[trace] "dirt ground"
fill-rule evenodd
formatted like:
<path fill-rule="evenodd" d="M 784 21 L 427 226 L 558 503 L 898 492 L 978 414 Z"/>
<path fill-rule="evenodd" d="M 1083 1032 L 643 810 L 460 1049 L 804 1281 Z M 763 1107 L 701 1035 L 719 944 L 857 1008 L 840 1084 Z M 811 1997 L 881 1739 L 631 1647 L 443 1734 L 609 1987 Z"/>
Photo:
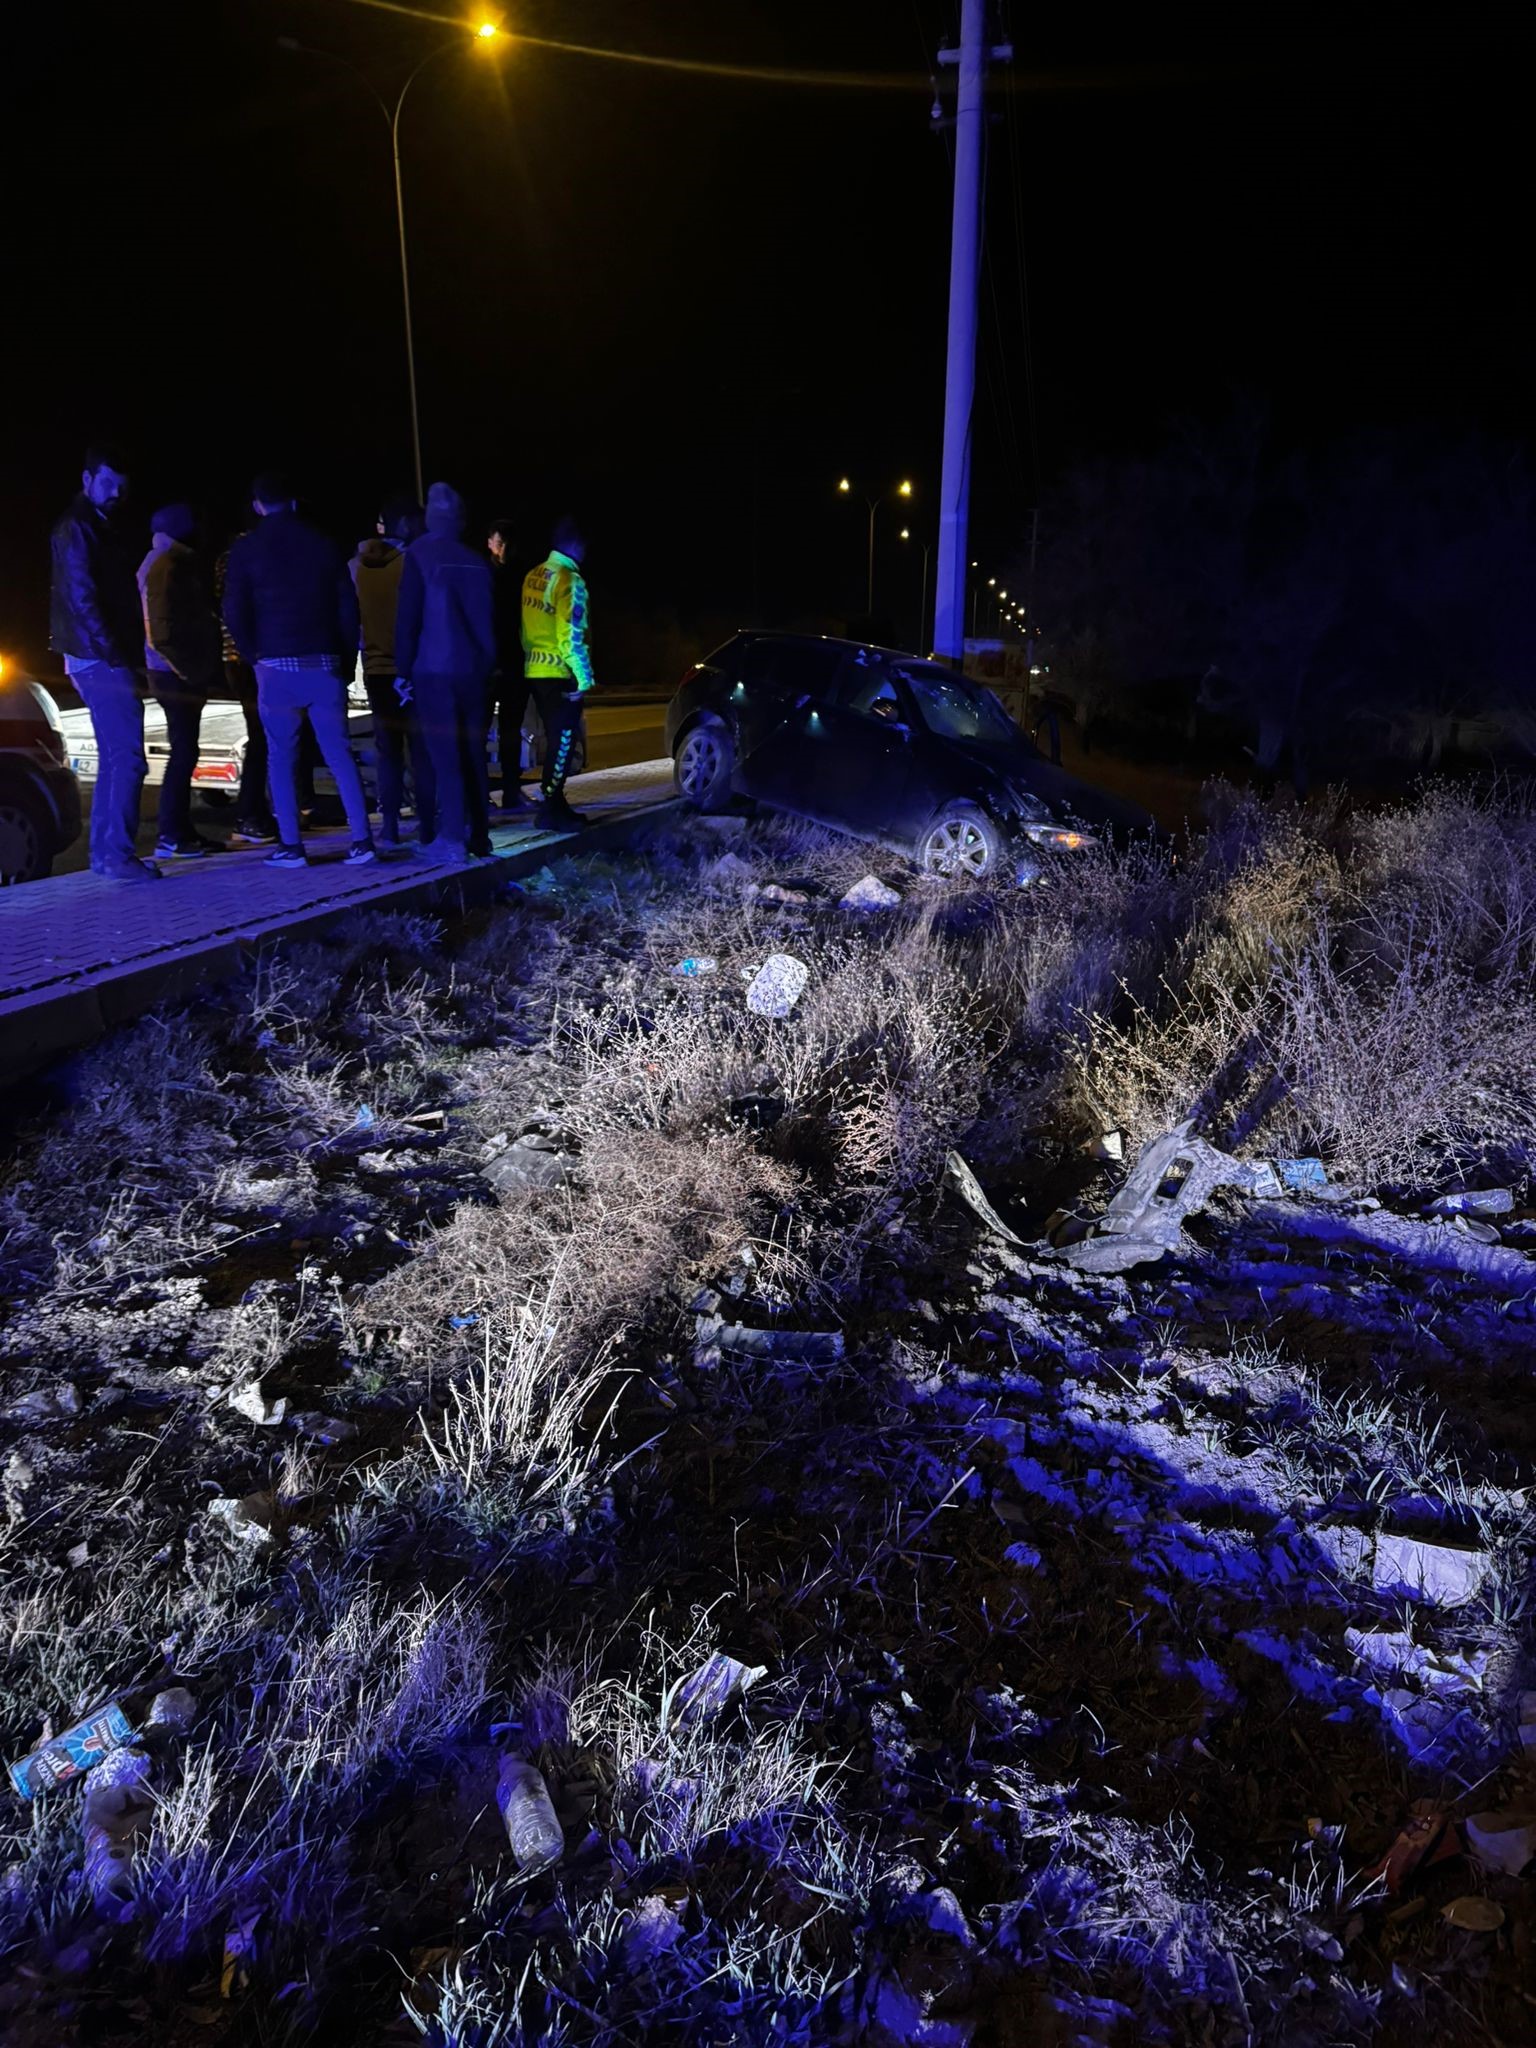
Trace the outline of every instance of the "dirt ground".
<path fill-rule="evenodd" d="M 90 1778 L 7 1803 L 0 1898 L 0 2013 L 19 2048 L 81 2042 L 771 2043 L 1516 2043 L 1531 2033 L 1531 1884 L 1517 1852 L 1536 1797 L 1530 1596 L 1536 1221 L 1522 1146 L 1535 1133 L 1522 1039 L 1473 1027 L 1530 970 L 1528 916 L 1510 878 L 1536 869 L 1529 813 L 1465 814 L 1432 797 L 1395 822 L 1231 808 L 1189 856 L 1110 855 L 1024 891 L 953 888 L 875 860 L 901 901 L 871 913 L 840 908 L 870 852 L 771 822 L 666 821 L 632 855 L 570 859 L 459 924 L 381 917 L 326 942 L 275 947 L 244 981 L 142 1021 L 11 1101 L 0 1201 L 5 1528 L 0 1533 L 0 1731 L 12 1760 L 113 1699 L 140 1730 L 158 1693 L 189 1689 L 191 1725 L 141 1736 L 148 1777 L 114 1890 L 81 1837 Z M 1089 1271 L 1097 1219 L 1172 1109 L 1250 1165 L 1317 1150 L 1323 1170 L 1219 1191 L 1161 1259 Z M 542 1770 L 563 1838 L 555 1867 L 520 1873 L 495 1798 L 507 1756 Z M 1408 1094 L 1424 1000 L 1404 1007 L 1402 974 L 1458 1003 L 1466 1057 Z M 748 980 L 774 954 L 810 969 L 787 1017 L 756 1014 Z M 1439 953 L 1425 965 L 1424 925 L 1447 839 L 1462 848 Z M 1428 1213 L 1437 1197 L 1493 1189 L 1492 1222 Z M 732 1659 L 712 1705 L 687 1683 L 717 1653 Z M 959 1195 L 951 1151 L 975 1167 L 991 1212 Z M 1410 903 L 1419 949 L 1388 946 Z"/>

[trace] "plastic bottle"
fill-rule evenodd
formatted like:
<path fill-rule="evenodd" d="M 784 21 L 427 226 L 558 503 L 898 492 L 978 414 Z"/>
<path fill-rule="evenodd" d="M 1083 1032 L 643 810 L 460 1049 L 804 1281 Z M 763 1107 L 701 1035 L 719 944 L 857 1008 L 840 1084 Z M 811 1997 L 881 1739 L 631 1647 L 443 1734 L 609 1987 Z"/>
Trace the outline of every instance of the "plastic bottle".
<path fill-rule="evenodd" d="M 544 1779 L 537 1767 L 511 1755 L 501 1763 L 497 1792 L 497 1802 L 521 1876 L 531 1876 L 559 1862 L 564 1854 L 564 1836 Z"/>
<path fill-rule="evenodd" d="M 696 978 L 714 974 L 718 968 L 717 956 L 705 956 L 689 956 L 678 962 L 672 971 L 675 976 L 683 978 Z"/>

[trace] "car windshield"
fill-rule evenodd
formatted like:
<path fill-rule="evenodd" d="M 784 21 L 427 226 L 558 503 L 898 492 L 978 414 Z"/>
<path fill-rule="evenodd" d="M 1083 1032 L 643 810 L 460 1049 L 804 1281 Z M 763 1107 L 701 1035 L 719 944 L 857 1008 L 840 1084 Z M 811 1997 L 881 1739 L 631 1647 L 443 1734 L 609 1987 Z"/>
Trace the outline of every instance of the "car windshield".
<path fill-rule="evenodd" d="M 915 696 L 922 718 L 929 730 L 945 738 L 995 745 L 1015 745 L 1022 739 L 1018 729 L 993 694 L 939 668 L 924 666 L 905 668 L 900 672 Z"/>

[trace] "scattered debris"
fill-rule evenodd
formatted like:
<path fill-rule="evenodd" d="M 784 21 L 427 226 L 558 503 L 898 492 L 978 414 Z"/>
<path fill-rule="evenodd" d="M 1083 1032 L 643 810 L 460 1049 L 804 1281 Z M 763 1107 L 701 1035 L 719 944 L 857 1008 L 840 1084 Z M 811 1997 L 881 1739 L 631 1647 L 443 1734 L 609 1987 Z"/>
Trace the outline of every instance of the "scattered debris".
<path fill-rule="evenodd" d="M 1460 1227 L 1467 1219 L 1429 1220 L 1392 1214 L 1381 1210 L 1364 1213 L 1331 1212 L 1325 1216 L 1283 1204 L 1259 1214 L 1279 1224 L 1305 1219 L 1307 1226 L 1381 1250 L 1417 1265 L 1458 1271 L 1505 1290 L 1513 1300 L 1536 1294 L 1536 1262 L 1521 1252 L 1505 1246 L 1480 1244 Z"/>
<path fill-rule="evenodd" d="M 857 882 L 840 900 L 839 909 L 859 911 L 881 911 L 898 907 L 903 899 L 900 892 L 870 873 Z"/>
<path fill-rule="evenodd" d="M 82 1403 L 79 1391 L 73 1382 L 63 1380 L 21 1396 L 9 1406 L 6 1412 L 9 1419 L 18 1422 L 41 1423 L 76 1417 L 82 1412 Z"/>
<path fill-rule="evenodd" d="M 1478 1191 L 1465 1191 L 1443 1195 L 1428 1205 L 1425 1213 L 1432 1217 L 1463 1216 L 1486 1220 L 1510 1214 L 1514 1207 L 1514 1195 L 1509 1189 L 1491 1189 Z"/>
<path fill-rule="evenodd" d="M 114 1701 L 41 1745 L 32 1754 L 8 1767 L 12 1785 L 20 1797 L 29 1801 L 42 1789 L 63 1784 L 94 1769 L 104 1758 L 133 1739 L 133 1727 L 120 1704 Z"/>
<path fill-rule="evenodd" d="M 1191 1136 L 1192 1120 L 1145 1145 L 1125 1184 L 1095 1226 L 1093 1235 L 1064 1251 L 1065 1259 L 1080 1270 L 1095 1273 L 1116 1273 L 1187 1248 L 1182 1226 L 1186 1218 L 1204 1208 L 1217 1187 L 1234 1186 L 1252 1194 L 1262 1184 L 1260 1171 Z"/>
<path fill-rule="evenodd" d="M 285 1396 L 269 1402 L 263 1391 L 259 1380 L 252 1380 L 232 1390 L 227 1397 L 228 1405 L 258 1426 L 269 1427 L 280 1425 L 286 1416 L 288 1404 Z"/>
<path fill-rule="evenodd" d="M 813 890 L 805 885 L 770 883 L 755 887 L 756 899 L 762 903 L 784 907 L 805 907 L 813 901 Z"/>
<path fill-rule="evenodd" d="M 1411 1875 L 1422 1866 L 1427 1867 L 1460 1853 L 1460 1842 L 1456 1830 L 1449 1826 L 1447 1814 L 1426 1801 L 1421 1803 L 1424 1810 L 1415 1812 L 1400 1831 L 1382 1858 L 1361 1873 L 1362 1882 L 1369 1883 L 1379 1878 L 1384 1880 L 1389 1894 L 1399 1895 Z"/>
<path fill-rule="evenodd" d="M 1344 1640 L 1349 1652 L 1377 1672 L 1406 1674 L 1431 1692 L 1461 1692 L 1481 1685 L 1490 1655 L 1485 1649 L 1468 1652 L 1436 1649 L 1419 1643 L 1405 1631 L 1362 1631 L 1347 1627 Z"/>
<path fill-rule="evenodd" d="M 1385 1533 L 1377 1536 L 1373 1566 L 1373 1589 L 1386 1596 L 1427 1600 L 1439 1606 L 1458 1607 L 1472 1599 L 1488 1575 L 1489 1561 L 1485 1554 Z"/>
<path fill-rule="evenodd" d="M 289 1416 L 290 1425 L 300 1434 L 329 1448 L 355 1439 L 359 1432 L 355 1424 L 318 1411 L 298 1411 Z"/>
<path fill-rule="evenodd" d="M 145 1731 L 165 1736 L 182 1736 L 188 1732 L 196 1718 L 197 1706 L 195 1696 L 187 1687 L 166 1688 L 154 1696 L 145 1719 Z"/>
<path fill-rule="evenodd" d="M 648 1966 L 677 1946 L 683 1934 L 680 1902 L 662 1893 L 648 1895 L 637 1903 L 623 1937 L 623 1950 L 626 1962 L 634 1969 Z"/>
<path fill-rule="evenodd" d="M 275 1548 L 278 1540 L 272 1525 L 276 1503 L 270 1494 L 254 1493 L 241 1498 L 221 1497 L 210 1501 L 205 1512 L 208 1518 L 239 1544 L 259 1551 Z"/>
<path fill-rule="evenodd" d="M 750 1666 L 723 1653 L 715 1652 L 699 1668 L 669 1692 L 662 1705 L 661 1723 L 664 1730 L 671 1725 L 686 1727 L 715 1717 L 767 1673 L 767 1666 Z"/>
<path fill-rule="evenodd" d="M 1503 1907 L 1494 1900 L 1476 1895 L 1464 1895 L 1449 1902 L 1442 1910 L 1442 1918 L 1451 1925 L 1463 1931 L 1487 1933 L 1495 1931 L 1503 1925 L 1506 1917 Z"/>
<path fill-rule="evenodd" d="M 567 1185 L 573 1177 L 571 1158 L 546 1132 L 531 1129 L 509 1143 L 503 1134 L 486 1146 L 482 1154 L 485 1176 L 499 1193 L 530 1191 Z"/>
<path fill-rule="evenodd" d="M 149 1756 L 139 1748 L 119 1747 L 103 1759 L 87 1787 L 82 1813 L 85 1877 L 96 1909 L 103 1917 L 119 1922 L 131 1914 L 133 1890 L 132 1866 L 136 1843 L 148 1830 L 155 1804 L 149 1784 L 151 1765 Z"/>
<path fill-rule="evenodd" d="M 1024 1248 L 1025 1242 L 998 1215 L 983 1191 L 972 1170 L 959 1152 L 951 1150 L 945 1157 L 944 1184 L 964 1202 L 990 1231 L 1017 1246 Z"/>
<path fill-rule="evenodd" d="M 1276 1159 L 1273 1164 L 1276 1175 L 1282 1187 L 1290 1193 L 1329 1186 L 1329 1175 L 1322 1160 L 1314 1157 Z"/>
<path fill-rule="evenodd" d="M 497 1788 L 497 1803 L 521 1877 L 530 1877 L 558 1863 L 564 1855 L 564 1836 L 543 1776 L 536 1766 L 510 1755 L 501 1762 Z"/>
<path fill-rule="evenodd" d="M 795 1008 L 809 980 L 809 969 L 803 962 L 788 954 L 776 954 L 769 957 L 751 982 L 746 995 L 747 1007 L 756 1014 L 773 1019 L 786 1019 Z"/>
<path fill-rule="evenodd" d="M 845 1356 L 845 1342 L 842 1332 L 801 1331 L 782 1328 L 761 1328 L 724 1321 L 716 1314 L 699 1314 L 696 1319 L 696 1336 L 698 1345 L 786 1364 L 833 1364 Z"/>
<path fill-rule="evenodd" d="M 711 976 L 718 971 L 718 957 L 712 955 L 686 956 L 669 970 L 674 977 L 691 979 Z"/>
<path fill-rule="evenodd" d="M 1105 1163 L 1120 1164 L 1124 1161 L 1125 1145 L 1123 1132 L 1116 1128 L 1106 1128 L 1084 1141 L 1080 1149 L 1089 1156 Z"/>
<path fill-rule="evenodd" d="M 225 1933 L 220 1980 L 220 1997 L 228 2001 L 236 1992 L 248 1989 L 250 1965 L 255 1953 L 257 1928 L 262 1917 L 261 1906 L 247 1906 L 232 1913 Z"/>
<path fill-rule="evenodd" d="M 703 886 L 719 890 L 740 890 L 755 884 L 755 874 L 752 866 L 733 851 L 727 850 L 706 866 L 699 877 Z"/>
<path fill-rule="evenodd" d="M 1518 1878 L 1536 1857 L 1536 1810 L 1519 1810 L 1484 1812 L 1469 1816 L 1462 1826 L 1469 1849 L 1483 1868 Z"/>

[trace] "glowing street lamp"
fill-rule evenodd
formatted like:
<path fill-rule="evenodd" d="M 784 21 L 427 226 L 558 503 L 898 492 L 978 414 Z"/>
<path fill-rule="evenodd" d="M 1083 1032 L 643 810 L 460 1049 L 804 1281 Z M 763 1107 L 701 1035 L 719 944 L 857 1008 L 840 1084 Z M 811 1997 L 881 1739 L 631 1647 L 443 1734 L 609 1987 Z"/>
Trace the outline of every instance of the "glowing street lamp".
<path fill-rule="evenodd" d="M 412 313 L 400 149 L 400 121 L 408 93 L 420 73 L 439 58 L 465 49 L 465 36 L 461 34 L 427 52 L 408 75 L 391 107 L 364 72 L 334 53 L 303 44 L 294 37 L 277 37 L 278 46 L 289 53 L 314 55 L 341 67 L 361 82 L 380 109 L 390 130 L 393 161 L 414 469 L 417 500 L 423 502 L 425 494 L 420 432 Z M 488 50 L 503 38 L 499 23 L 484 17 L 474 24 L 464 24 L 471 45 Z"/>
<path fill-rule="evenodd" d="M 873 588 L 875 533 L 875 516 L 882 500 L 882 493 L 865 499 L 868 509 L 867 591 L 866 611 L 868 616 L 873 616 Z M 906 500 L 914 496 L 914 487 L 910 480 L 903 479 L 892 487 L 892 494 Z M 837 490 L 840 495 L 849 496 L 856 495 L 850 477 L 844 476 L 839 479 Z"/>

